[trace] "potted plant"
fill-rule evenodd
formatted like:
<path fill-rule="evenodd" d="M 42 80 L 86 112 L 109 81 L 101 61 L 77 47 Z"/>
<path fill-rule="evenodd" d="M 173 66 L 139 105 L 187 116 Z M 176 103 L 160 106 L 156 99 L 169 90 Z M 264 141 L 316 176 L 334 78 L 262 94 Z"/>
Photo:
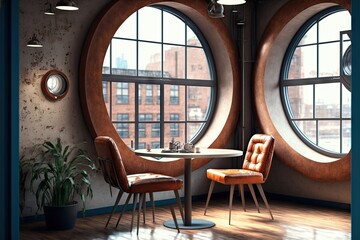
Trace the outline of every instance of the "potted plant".
<path fill-rule="evenodd" d="M 40 152 L 28 162 L 31 169 L 30 182 L 30 191 L 35 194 L 37 206 L 37 214 L 40 209 L 44 210 L 46 225 L 48 229 L 57 230 L 70 229 L 74 227 L 77 215 L 77 206 L 76 197 L 78 196 L 82 204 L 83 213 L 85 212 L 86 200 L 87 197 L 93 198 L 93 192 L 91 187 L 90 176 L 88 170 L 96 170 L 96 166 L 83 150 L 75 146 L 71 147 L 67 144 L 64 148 L 61 141 L 58 137 L 56 142 L 45 141 L 40 145 Z"/>

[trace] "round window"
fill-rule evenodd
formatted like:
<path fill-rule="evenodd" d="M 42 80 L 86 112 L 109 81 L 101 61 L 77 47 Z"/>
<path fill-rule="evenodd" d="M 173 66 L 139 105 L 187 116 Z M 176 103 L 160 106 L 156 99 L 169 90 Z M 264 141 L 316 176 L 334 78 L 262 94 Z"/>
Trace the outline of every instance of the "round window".
<path fill-rule="evenodd" d="M 283 102 L 288 119 L 294 130 L 304 142 L 317 151 L 330 156 L 338 157 L 348 153 L 351 148 L 351 92 L 341 81 L 341 69 L 348 78 L 351 74 L 351 40 L 349 36 L 342 33 L 351 29 L 351 16 L 349 12 L 339 7 L 331 7 L 317 14 L 306 22 L 296 35 L 289 46 L 284 62 L 281 82 Z M 347 49 L 344 53 L 341 49 Z"/>
<path fill-rule="evenodd" d="M 348 0 L 329 0 L 325 3 L 321 0 L 308 1 L 292 0 L 282 6 L 269 22 L 260 42 L 257 61 L 254 70 L 254 99 L 255 107 L 261 129 L 266 133 L 273 135 L 277 143 L 275 151 L 278 159 L 288 166 L 296 170 L 305 176 L 318 181 L 342 181 L 350 179 L 351 159 L 350 138 L 350 128 L 351 118 L 350 113 L 351 93 L 341 80 L 340 65 L 340 60 L 351 42 L 350 36 L 346 37 L 345 31 L 352 30 L 343 25 L 350 14 L 346 11 L 340 11 L 340 7 L 349 11 L 352 3 Z M 322 27 L 328 25 L 330 21 L 334 24 L 329 27 Z"/>
<path fill-rule="evenodd" d="M 41 85 L 43 93 L 47 99 L 52 100 L 59 100 L 65 97 L 68 91 L 69 83 L 67 78 L 65 74 L 58 70 L 54 69 L 49 71 L 43 76 Z"/>

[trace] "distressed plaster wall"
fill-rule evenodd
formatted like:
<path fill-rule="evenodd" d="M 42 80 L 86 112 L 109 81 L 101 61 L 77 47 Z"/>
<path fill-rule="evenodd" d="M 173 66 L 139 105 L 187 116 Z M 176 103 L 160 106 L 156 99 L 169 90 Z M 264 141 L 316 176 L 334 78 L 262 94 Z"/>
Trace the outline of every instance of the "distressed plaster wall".
<path fill-rule="evenodd" d="M 83 43 L 90 25 L 100 9 L 110 1 L 98 0 L 87 1 L 83 0 L 77 1 L 80 8 L 79 12 L 67 12 L 56 10 L 55 16 L 44 15 L 43 12 L 46 0 L 35 0 L 31 1 L 23 0 L 20 3 L 20 98 L 20 156 L 28 157 L 32 146 L 45 140 L 54 140 L 59 136 L 66 144 L 88 143 L 82 146 L 95 160 L 95 155 L 92 140 L 83 119 L 79 97 L 78 78 L 79 61 Z M 68 77 L 70 84 L 69 91 L 66 97 L 59 101 L 53 102 L 47 100 L 41 91 L 41 79 L 46 72 L 54 68 L 59 69 Z M 93 179 L 94 198 L 87 203 L 88 208 L 95 208 L 112 205 L 113 201 L 110 197 L 108 189 L 100 174 L 94 174 Z M 34 197 L 27 192 L 24 215 L 33 215 L 36 208 Z M 26 43 L 34 32 L 43 44 L 44 48 L 28 48 Z M 49 0 L 55 5 L 56 1 Z"/>
<path fill-rule="evenodd" d="M 76 12 L 66 12 L 56 11 L 56 16 L 47 16 L 43 14 L 44 5 L 47 0 L 20 0 L 20 7 L 20 107 L 20 156 L 28 157 L 29 150 L 34 144 L 61 137 L 66 144 L 79 143 L 84 141 L 88 143 L 85 148 L 95 160 L 95 153 L 92 140 L 84 121 L 80 104 L 78 84 L 78 73 L 81 50 L 89 28 L 98 13 L 111 0 L 77 0 L 80 10 Z M 350 182 L 336 183 L 319 183 L 311 181 L 289 169 L 275 159 L 268 182 L 265 186 L 265 191 L 296 196 L 349 203 L 350 199 Z M 248 56 L 252 43 L 250 26 L 255 23 L 258 28 L 257 37 L 259 39 L 267 23 L 276 10 L 285 0 L 277 0 L 275 6 L 273 1 L 266 1 L 258 7 L 258 16 L 257 23 L 251 22 L 252 16 L 248 13 L 251 9 L 248 3 L 246 11 L 245 25 L 246 59 L 245 86 L 247 96 L 251 93 L 251 73 L 253 61 L 252 56 Z M 57 102 L 48 102 L 41 91 L 41 78 L 45 73 L 53 68 L 57 68 L 66 74 L 69 79 L 70 87 L 68 94 L 65 98 Z M 93 176 L 93 181 L 94 198 L 87 203 L 87 209 L 94 209 L 113 206 L 117 192 L 111 197 L 108 186 L 104 183 L 102 176 L 99 172 Z M 207 194 L 209 183 L 205 176 L 206 168 L 237 166 L 233 162 L 216 160 L 194 172 L 192 177 L 196 179 L 193 184 L 193 195 Z M 256 116 L 251 116 L 251 105 L 249 99 L 246 103 L 246 114 L 245 135 L 250 136 Z M 27 192 L 24 215 L 34 215 L 36 208 L 34 197 Z M 26 47 L 26 43 L 35 32 L 45 47 L 38 49 Z M 234 27 L 231 23 L 231 8 L 226 6 L 225 11 L 226 18 L 224 20 L 229 27 L 229 31 L 233 31 Z M 172 193 L 165 193 L 160 195 L 156 195 L 156 199 L 165 199 L 173 197 Z M 224 191 L 228 189 L 218 185 L 214 191 Z M 229 143 L 229 147 L 237 146 L 238 139 Z M 234 37 L 240 41 L 240 36 Z M 54 4 L 55 0 L 48 0 Z M 241 7 L 239 13 L 243 14 Z"/>
<path fill-rule="evenodd" d="M 81 145 L 89 153 L 92 158 L 96 159 L 93 143 L 82 114 L 79 96 L 78 81 L 79 63 L 83 44 L 90 26 L 99 12 L 111 0 L 77 0 L 80 10 L 73 12 L 55 11 L 55 16 L 49 16 L 42 14 L 47 0 L 20 0 L 20 7 L 20 85 L 20 155 L 27 159 L 30 155 L 32 146 L 45 140 L 55 140 L 58 136 L 67 144 L 76 144 L 86 141 L 87 145 Z M 46 72 L 54 68 L 59 69 L 68 77 L 70 84 L 69 92 L 66 97 L 59 101 L 53 102 L 47 100 L 41 91 L 41 79 Z M 95 198 L 87 200 L 87 209 L 95 209 L 112 206 L 118 193 L 116 189 L 110 197 L 109 189 L 102 177 L 101 173 L 93 174 L 92 183 Z M 219 161 L 214 161 L 208 165 L 194 172 L 193 177 L 201 180 L 194 183 L 193 190 L 196 195 L 207 193 L 209 183 L 205 177 L 206 167 L 219 167 L 225 165 Z M 35 215 L 36 205 L 34 196 L 27 191 L 23 216 Z M 26 43 L 34 33 L 43 44 L 43 48 L 28 48 Z M 173 192 L 155 195 L 156 200 L 173 198 Z M 56 0 L 48 0 L 55 5 Z M 179 195 L 183 196 L 182 190 Z M 120 204 L 124 203 L 124 198 Z M 232 163 L 228 162 L 225 166 Z"/>

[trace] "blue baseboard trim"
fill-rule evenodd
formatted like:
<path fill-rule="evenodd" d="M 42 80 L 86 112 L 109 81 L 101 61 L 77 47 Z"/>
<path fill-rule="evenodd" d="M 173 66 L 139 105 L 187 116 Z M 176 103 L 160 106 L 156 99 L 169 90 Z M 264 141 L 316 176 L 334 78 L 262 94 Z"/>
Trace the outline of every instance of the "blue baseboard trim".
<path fill-rule="evenodd" d="M 280 194 L 266 192 L 266 196 L 269 202 L 270 207 L 271 205 L 271 200 L 277 200 L 287 202 L 291 202 L 300 204 L 316 206 L 342 210 L 349 211 L 350 211 L 351 205 L 351 204 L 336 202 L 323 200 L 313 199 L 295 196 L 291 196 Z M 224 196 L 229 196 L 229 192 L 221 192 L 219 193 L 214 193 L 212 194 L 212 198 Z M 201 200 L 206 201 L 206 199 L 207 195 L 201 195 L 193 197 L 193 200 L 197 200 L 199 201 Z M 245 198 L 247 198 L 252 199 L 250 193 L 251 192 L 244 190 Z M 260 200 L 261 203 L 261 196 L 257 196 L 259 202 Z M 238 192 L 235 193 L 238 194 Z"/>
<path fill-rule="evenodd" d="M 107 206 L 109 207 L 105 207 L 93 209 L 87 209 L 84 215 L 82 211 L 78 211 L 77 217 L 80 218 L 94 216 L 108 214 L 110 214 L 112 210 L 113 206 Z M 45 221 L 45 217 L 43 213 L 38 215 L 28 216 L 20 218 L 20 223 L 25 224 L 41 221 Z M 176 204 L 176 199 L 174 198 L 175 199 L 171 199 L 161 200 L 155 201 L 155 207 L 162 206 L 171 205 Z M 133 206 L 133 204 L 128 204 L 127 208 L 124 210 L 128 211 L 132 210 Z M 122 209 L 124 205 L 118 205 L 118 206 L 115 212 L 120 212 Z M 151 207 L 150 202 L 147 202 L 146 205 L 147 207 Z M 181 198 L 181 201 L 183 201 L 183 198 Z"/>
<path fill-rule="evenodd" d="M 314 206 L 323 207 L 348 211 L 350 212 L 351 205 L 349 204 L 329 201 L 299 197 L 295 196 L 289 196 L 280 194 L 270 193 L 265 193 L 271 207 L 271 200 L 276 200 L 301 204 Z M 82 211 L 78 211 L 78 218 L 94 216 L 108 214 L 110 214 L 112 210 L 112 206 L 86 210 L 85 216 Z M 43 221 L 46 219 L 42 213 L 41 215 L 24 217 L 20 219 L 20 222 L 24 224 L 39 221 Z M 164 206 L 176 204 L 176 198 L 172 199 L 160 200 L 154 202 L 156 207 L 160 206 Z M 212 199 L 214 199 L 225 196 L 229 196 L 229 192 L 220 192 L 212 194 Z M 202 195 L 192 196 L 193 201 L 206 201 L 207 195 L 206 194 Z M 126 209 L 126 211 L 132 210 L 134 204 L 129 204 Z M 116 210 L 116 212 L 121 212 L 123 205 L 119 205 Z M 250 197 L 250 192 L 245 191 L 245 198 Z M 147 202 L 147 207 L 151 207 L 149 202 Z M 181 198 L 182 203 L 183 202 L 184 198 Z M 257 197 L 260 199 L 260 196 Z"/>
<path fill-rule="evenodd" d="M 325 207 L 334 209 L 345 210 L 350 212 L 351 204 L 345 203 L 336 202 L 323 200 L 306 198 L 295 196 L 289 196 L 280 194 L 270 193 L 266 193 L 267 198 L 270 199 L 279 200 L 281 201 L 292 202 L 307 205 L 317 206 L 321 207 Z"/>

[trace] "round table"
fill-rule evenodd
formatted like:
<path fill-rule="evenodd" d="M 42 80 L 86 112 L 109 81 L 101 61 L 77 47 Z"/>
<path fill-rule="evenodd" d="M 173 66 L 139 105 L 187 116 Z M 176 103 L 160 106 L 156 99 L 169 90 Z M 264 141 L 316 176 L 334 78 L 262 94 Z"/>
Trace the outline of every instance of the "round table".
<path fill-rule="evenodd" d="M 134 151 L 137 155 L 156 158 L 152 160 L 159 161 L 180 158 L 184 159 L 184 196 L 185 200 L 184 213 L 184 223 L 181 219 L 179 222 L 179 228 L 184 229 L 199 229 L 213 227 L 215 223 L 206 220 L 196 219 L 192 219 L 192 204 L 191 183 L 192 167 L 191 160 L 195 158 L 225 158 L 238 157 L 243 155 L 243 152 L 239 150 L 229 149 L 200 148 L 200 152 L 187 152 L 181 151 L 171 152 L 166 149 L 152 149 L 149 151 L 145 149 L 138 149 Z M 164 225 L 171 228 L 176 228 L 173 220 L 168 220 L 170 221 L 165 221 Z"/>

